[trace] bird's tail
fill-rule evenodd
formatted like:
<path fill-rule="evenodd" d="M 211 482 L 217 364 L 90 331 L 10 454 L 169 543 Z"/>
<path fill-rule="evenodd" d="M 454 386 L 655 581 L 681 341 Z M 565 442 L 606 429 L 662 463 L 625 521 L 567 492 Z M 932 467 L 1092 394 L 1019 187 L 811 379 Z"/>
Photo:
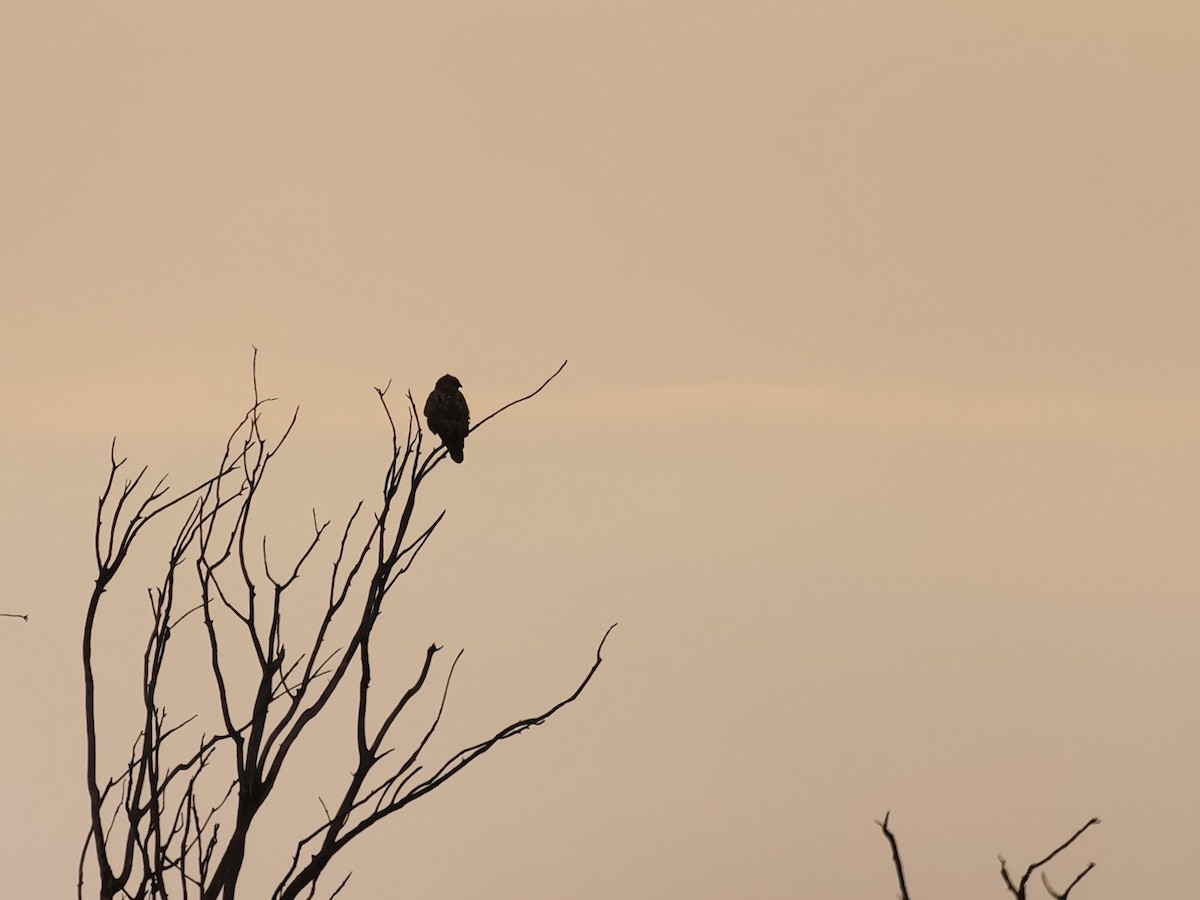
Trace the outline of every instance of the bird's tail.
<path fill-rule="evenodd" d="M 447 448 L 450 456 L 455 463 L 461 464 L 464 460 L 464 449 L 462 441 L 455 444 L 447 444 Z"/>

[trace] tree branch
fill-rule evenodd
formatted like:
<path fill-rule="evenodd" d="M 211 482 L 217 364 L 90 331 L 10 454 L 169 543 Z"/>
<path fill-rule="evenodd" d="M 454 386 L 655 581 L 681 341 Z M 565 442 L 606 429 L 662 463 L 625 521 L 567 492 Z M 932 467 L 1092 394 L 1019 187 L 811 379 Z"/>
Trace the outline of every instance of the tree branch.
<path fill-rule="evenodd" d="M 1008 890 L 1018 900 L 1027 900 L 1027 885 L 1034 872 L 1048 863 L 1069 847 L 1091 827 L 1100 823 L 1100 819 L 1093 817 L 1063 843 L 1042 859 L 1029 865 L 1018 882 L 1014 882 L 1008 870 L 1006 861 L 1003 856 L 999 857 L 1002 878 Z M 1071 884 L 1067 889 L 1067 893 L 1092 869 L 1094 863 L 1088 866 Z"/>
<path fill-rule="evenodd" d="M 394 801 L 380 807 L 336 837 L 331 824 L 323 825 L 297 847 L 294 859 L 297 863 L 305 843 L 317 834 L 325 832 L 326 838 L 307 864 L 298 871 L 293 868 L 281 883 L 273 896 L 277 900 L 296 900 L 305 889 L 313 885 L 339 851 L 343 849 L 355 838 L 376 824 L 447 781 L 476 759 L 501 742 L 545 722 L 564 707 L 575 701 L 587 686 L 601 665 L 603 648 L 612 630 L 616 627 L 615 623 L 608 628 L 597 646 L 595 661 L 574 691 L 542 714 L 518 721 L 502 729 L 491 738 L 460 751 L 452 757 L 434 774 Z M 334 824 L 339 821 L 335 813 Z"/>
<path fill-rule="evenodd" d="M 898 880 L 901 900 L 910 900 L 899 849 L 896 839 L 888 824 L 890 815 L 889 810 L 882 821 L 875 821 L 880 827 L 890 846 Z"/>

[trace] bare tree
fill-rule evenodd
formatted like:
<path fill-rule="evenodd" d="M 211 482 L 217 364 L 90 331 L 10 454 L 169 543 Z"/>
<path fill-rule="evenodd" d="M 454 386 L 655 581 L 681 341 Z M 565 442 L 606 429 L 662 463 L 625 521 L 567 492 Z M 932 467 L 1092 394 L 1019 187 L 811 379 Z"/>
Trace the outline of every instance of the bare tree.
<path fill-rule="evenodd" d="M 1045 857 L 1029 865 L 1019 880 L 1014 881 L 1007 867 L 1007 863 L 1003 856 L 999 857 L 1002 879 L 1007 890 L 1018 900 L 1027 900 L 1027 892 L 1028 884 L 1034 873 L 1049 863 L 1068 848 L 1090 828 L 1100 823 L 1100 819 L 1092 818 L 1069 838 Z M 896 838 L 889 826 L 890 811 L 882 821 L 876 821 L 888 842 L 891 849 L 900 892 L 900 900 L 911 900 L 908 889 L 902 861 Z M 1072 891 L 1095 866 L 1095 862 L 1090 862 L 1067 886 L 1060 894 L 1052 888 L 1045 872 L 1040 873 L 1043 885 L 1048 895 L 1056 900 L 1067 900 Z"/>
<path fill-rule="evenodd" d="M 444 511 L 426 524 L 415 524 L 419 491 L 447 454 L 443 446 L 428 451 L 412 393 L 407 394 L 407 428 L 399 432 L 384 389 L 376 389 L 391 432 L 391 454 L 375 511 L 365 518 L 361 500 L 336 537 L 317 625 L 298 631 L 284 605 L 328 531 L 313 515 L 311 538 L 298 557 L 282 567 L 268 557 L 266 537 L 256 541 L 250 523 L 268 469 L 295 426 L 295 413 L 277 438 L 267 439 L 255 376 L 253 405 L 230 436 L 213 476 L 173 497 L 163 481 L 144 487 L 146 468 L 117 485 L 126 461 L 111 451 L 108 481 L 100 494 L 95 523 L 96 581 L 86 609 L 82 647 L 90 820 L 79 863 L 78 893 L 95 878 L 99 897 L 233 899 L 246 861 L 247 842 L 302 737 L 335 699 L 345 696 L 354 710 L 354 766 L 322 820 L 297 836 L 294 851 L 271 896 L 279 900 L 315 896 L 318 881 L 338 854 L 356 837 L 438 787 L 502 741 L 544 722 L 579 697 L 597 671 L 610 627 L 598 643 L 594 660 L 571 692 L 542 712 L 520 719 L 445 758 L 428 761 L 427 745 L 441 721 L 458 656 L 434 675 L 438 646 L 429 644 L 407 689 L 398 697 L 379 697 L 372 684 L 372 648 L 386 600 L 441 523 Z M 149 591 L 150 624 L 141 665 L 140 728 L 120 769 L 109 778 L 99 775 L 100 725 L 97 714 L 96 623 L 108 604 L 101 602 L 145 527 L 175 508 L 184 517 L 169 551 L 162 580 Z M 164 674 L 179 640 L 204 644 L 217 718 L 212 729 L 197 736 L 199 712 L 177 721 L 166 712 Z M 440 682 L 440 700 L 407 753 L 397 753 L 388 736 L 411 702 L 435 682 Z M 536 396 L 563 370 L 565 363 L 539 387 L 479 421 L 472 432 L 506 409 Z M 349 874 L 331 892 L 340 893 Z"/>

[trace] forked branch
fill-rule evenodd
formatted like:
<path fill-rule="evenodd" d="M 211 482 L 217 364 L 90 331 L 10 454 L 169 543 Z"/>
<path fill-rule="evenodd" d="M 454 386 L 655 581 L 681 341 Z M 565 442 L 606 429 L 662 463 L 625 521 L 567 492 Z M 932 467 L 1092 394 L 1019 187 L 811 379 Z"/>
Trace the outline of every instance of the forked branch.
<path fill-rule="evenodd" d="M 291 868 L 273 895 L 273 900 L 297 900 L 306 889 L 310 891 L 334 857 L 354 839 L 384 819 L 440 786 L 502 741 L 543 723 L 580 696 L 601 665 L 603 647 L 611 631 L 616 627 L 615 623 L 608 628 L 597 646 L 595 661 L 573 692 L 541 714 L 518 721 L 502 729 L 490 738 L 456 753 L 429 777 L 403 792 L 403 788 L 423 767 L 414 765 L 420 753 L 439 722 L 446 700 L 445 690 L 434 720 L 416 749 L 403 765 L 378 788 L 360 797 L 356 794 L 365 780 L 365 773 L 356 773 L 338 811 L 319 827 L 298 843 Z M 375 802 L 371 812 L 352 823 L 352 816 L 381 794 L 392 797 L 389 802 Z M 390 723 L 389 718 L 370 751 L 377 753 L 383 736 Z M 319 839 L 321 844 L 316 850 L 308 850 L 309 845 Z M 300 865 L 305 852 L 311 853 L 308 864 Z M 372 756 L 372 765 L 386 754 Z M 430 647 L 426 664 L 437 648 Z M 407 771 L 409 777 L 399 780 Z"/>
<path fill-rule="evenodd" d="M 1033 874 L 1068 848 L 1090 828 L 1100 823 L 1100 819 L 1093 817 L 1064 842 L 1045 857 L 1029 865 L 1019 880 L 1015 883 L 1007 868 L 1007 862 L 1003 856 L 999 857 L 1002 878 L 1009 892 L 1018 900 L 1027 900 L 1027 885 Z M 1091 862 L 1084 870 L 1080 872 L 1061 895 L 1054 893 L 1043 875 L 1043 884 L 1051 895 L 1062 900 L 1068 896 L 1070 892 L 1096 864 Z"/>

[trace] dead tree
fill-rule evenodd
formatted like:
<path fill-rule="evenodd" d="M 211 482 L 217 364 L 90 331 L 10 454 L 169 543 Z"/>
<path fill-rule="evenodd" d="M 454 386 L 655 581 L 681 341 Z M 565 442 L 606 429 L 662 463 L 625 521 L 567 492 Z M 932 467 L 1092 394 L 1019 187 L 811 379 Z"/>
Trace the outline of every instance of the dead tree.
<path fill-rule="evenodd" d="M 446 758 L 429 761 L 424 750 L 440 723 L 457 658 L 434 671 L 440 646 L 429 644 L 407 689 L 398 697 L 379 697 L 372 684 L 372 650 L 381 613 L 399 578 L 408 571 L 443 519 L 444 511 L 426 524 L 416 524 L 419 491 L 446 455 L 445 447 L 428 448 L 411 392 L 407 397 L 408 428 L 398 431 L 384 388 L 377 391 L 391 432 L 391 455 L 375 510 L 365 517 L 361 500 L 340 530 L 321 592 L 325 599 L 318 623 L 297 634 L 283 602 L 315 555 L 330 524 L 314 521 L 307 548 L 283 570 L 268 558 L 266 538 L 256 541 L 250 523 L 270 464 L 293 430 L 295 413 L 278 438 L 267 439 L 256 379 L 253 405 L 229 438 L 213 476 L 173 497 L 163 481 L 145 487 L 146 468 L 119 484 L 125 461 L 113 450 L 95 521 L 96 581 L 86 608 L 82 647 L 90 820 L 79 864 L 78 897 L 92 881 L 98 897 L 234 899 L 249 839 L 298 744 L 336 696 L 349 695 L 354 714 L 355 765 L 322 820 L 296 837 L 295 849 L 271 896 L 277 900 L 314 897 L 318 881 L 342 849 L 364 832 L 440 786 L 498 744 L 545 721 L 579 697 L 600 666 L 606 631 L 586 672 L 571 692 L 544 711 L 519 720 Z M 117 615 L 109 589 L 145 528 L 172 509 L 184 517 L 167 556 L 162 581 L 149 591 L 150 623 L 141 665 L 140 728 L 118 772 L 100 775 L 101 725 L 97 716 L 96 623 L 101 615 Z M 212 728 L 199 735 L 197 716 L 167 717 L 163 685 L 174 647 L 184 640 L 204 644 L 217 716 Z M 442 697 L 414 746 L 399 754 L 388 735 L 414 699 L 436 681 Z M 472 432 L 506 409 L 537 396 L 562 370 L 566 362 L 538 388 L 479 421 Z"/>
<path fill-rule="evenodd" d="M 1092 818 L 1069 838 L 1045 857 L 1029 865 L 1019 879 L 1015 881 L 1009 871 L 1004 857 L 1000 855 L 1001 876 L 1007 890 L 1018 900 L 1028 900 L 1028 884 L 1034 873 L 1045 866 L 1068 848 L 1091 827 L 1100 823 L 1100 819 Z M 902 861 L 896 838 L 889 826 L 890 811 L 882 821 L 877 821 L 891 849 L 899 887 L 899 900 L 911 900 L 908 889 Z M 1044 871 L 1040 872 L 1041 880 L 1048 895 L 1055 900 L 1068 900 L 1071 892 L 1096 865 L 1091 861 L 1067 886 L 1061 893 L 1053 889 Z"/>

